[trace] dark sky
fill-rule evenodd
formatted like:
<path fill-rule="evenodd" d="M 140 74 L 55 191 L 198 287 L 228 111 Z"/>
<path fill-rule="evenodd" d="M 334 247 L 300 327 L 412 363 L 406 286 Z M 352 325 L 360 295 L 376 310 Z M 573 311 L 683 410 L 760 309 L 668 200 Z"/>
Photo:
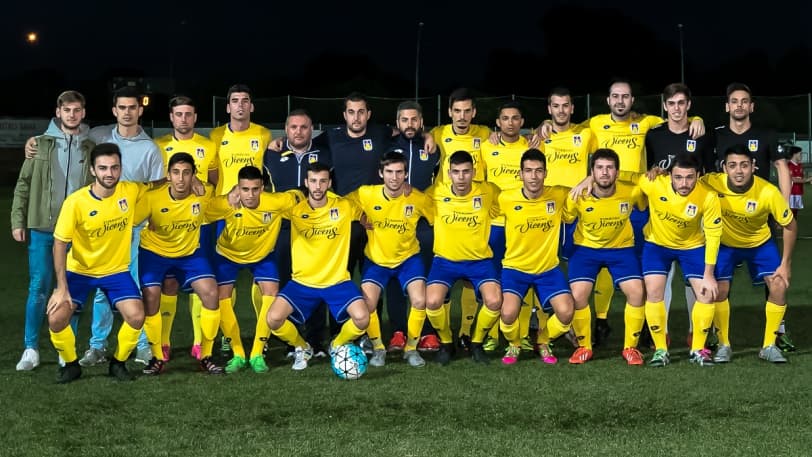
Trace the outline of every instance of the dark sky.
<path fill-rule="evenodd" d="M 19 86 L 22 92 L 50 91 L 52 86 L 82 84 L 106 85 L 111 76 L 127 73 L 142 77 L 175 77 L 177 91 L 210 88 L 223 92 L 231 82 L 244 81 L 262 85 L 263 95 L 342 96 L 354 88 L 373 94 L 407 97 L 414 94 L 415 57 L 418 22 L 422 21 L 420 80 L 422 93 L 446 93 L 455 86 L 469 86 L 485 93 L 516 93 L 544 96 L 552 84 L 565 84 L 577 92 L 605 92 L 605 81 L 618 74 L 640 81 L 644 92 L 657 93 L 667 83 L 679 80 L 679 23 L 684 24 L 686 81 L 698 94 L 720 94 L 727 81 L 740 80 L 753 84 L 755 92 L 772 95 L 810 91 L 809 77 L 789 70 L 806 65 L 812 46 L 808 25 L 812 11 L 808 2 L 659 1 L 637 2 L 566 1 L 492 2 L 481 8 L 465 2 L 239 2 L 218 2 L 216 10 L 185 2 L 143 0 L 136 2 L 91 2 L 98 6 L 84 7 L 84 2 L 17 2 L 0 17 L 0 81 Z M 33 47 L 24 41 L 27 31 L 39 31 L 41 41 Z M 3 108 L 1 114 L 13 113 L 20 103 L 19 95 Z"/>

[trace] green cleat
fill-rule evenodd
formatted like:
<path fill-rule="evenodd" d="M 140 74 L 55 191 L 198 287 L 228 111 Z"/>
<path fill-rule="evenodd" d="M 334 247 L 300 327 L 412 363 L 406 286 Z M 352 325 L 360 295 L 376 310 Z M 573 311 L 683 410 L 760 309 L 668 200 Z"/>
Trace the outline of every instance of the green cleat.
<path fill-rule="evenodd" d="M 489 337 L 487 337 L 485 342 L 481 345 L 483 350 L 486 352 L 494 352 L 498 349 L 499 343 L 498 339 Z M 474 344 L 473 342 L 472 345 Z"/>
<path fill-rule="evenodd" d="M 664 349 L 660 349 L 655 351 L 650 361 L 649 362 L 649 366 L 654 367 L 664 367 L 670 363 L 670 357 L 668 351 Z"/>
<path fill-rule="evenodd" d="M 269 367 L 267 365 L 263 356 L 258 354 L 250 359 L 249 364 L 255 373 L 265 373 L 269 371 Z"/>
<path fill-rule="evenodd" d="M 225 371 L 226 373 L 231 374 L 235 373 L 239 371 L 245 367 L 247 363 L 244 357 L 235 356 L 226 364 Z"/>
<path fill-rule="evenodd" d="M 792 352 L 796 351 L 796 347 L 793 343 L 788 333 L 779 333 L 776 338 L 775 345 L 784 352 Z"/>
<path fill-rule="evenodd" d="M 534 346 L 530 341 L 529 337 L 525 337 L 521 339 L 521 351 L 526 352 L 530 352 L 535 350 Z"/>

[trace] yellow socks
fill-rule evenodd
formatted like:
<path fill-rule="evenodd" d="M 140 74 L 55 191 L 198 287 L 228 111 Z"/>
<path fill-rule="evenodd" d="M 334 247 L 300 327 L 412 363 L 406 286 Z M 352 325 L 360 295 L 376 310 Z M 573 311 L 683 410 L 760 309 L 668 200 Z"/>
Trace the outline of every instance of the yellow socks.
<path fill-rule="evenodd" d="M 572 327 L 576 335 L 579 346 L 587 349 L 592 350 L 591 331 L 591 310 L 589 306 L 582 309 L 575 309 L 572 322 Z"/>
<path fill-rule="evenodd" d="M 478 305 L 473 288 L 464 286 L 461 291 L 460 299 L 461 313 L 461 319 L 459 335 L 471 335 L 471 327 L 477 312 Z"/>
<path fill-rule="evenodd" d="M 263 296 L 260 288 L 256 283 L 252 283 L 251 295 L 252 299 L 252 304 L 254 308 L 257 318 L 259 318 L 263 304 Z M 236 303 L 236 301 L 233 302 Z"/>
<path fill-rule="evenodd" d="M 765 308 L 766 321 L 763 345 L 762 347 L 766 347 L 775 344 L 776 335 L 783 319 L 787 305 L 780 305 L 767 301 Z"/>
<path fill-rule="evenodd" d="M 717 336 L 719 344 L 722 345 L 730 346 L 729 335 L 730 304 L 728 299 L 715 303 L 715 308 L 713 320 L 713 324 L 717 330 Z"/>
<path fill-rule="evenodd" d="M 370 312 L 368 329 L 367 327 L 366 332 L 373 346 L 373 349 L 385 349 L 385 345 L 383 343 L 381 335 L 380 320 L 376 310 L 371 312 Z"/>
<path fill-rule="evenodd" d="M 67 364 L 78 359 L 75 344 L 75 335 L 71 326 L 67 325 L 63 330 L 56 332 L 49 330 L 52 343 L 58 353 Z"/>
<path fill-rule="evenodd" d="M 693 330 L 692 337 L 691 352 L 703 349 L 705 345 L 707 337 L 714 319 L 715 308 L 715 304 L 707 304 L 695 302 L 692 308 L 691 317 Z"/>
<path fill-rule="evenodd" d="M 201 344 L 203 338 L 201 329 L 202 307 L 202 302 L 197 294 L 189 294 L 189 308 L 193 331 L 193 344 Z M 219 316 L 218 321 L 219 323 Z"/>
<path fill-rule="evenodd" d="M 416 350 L 417 346 L 427 314 L 425 309 L 417 309 L 412 307 L 408 316 L 407 329 L 407 342 L 404 349 L 405 351 Z"/>
<path fill-rule="evenodd" d="M 519 346 L 521 343 L 521 339 L 520 326 L 518 320 L 516 320 L 510 324 L 506 324 L 500 319 L 499 327 L 508 343 L 514 346 Z"/>
<path fill-rule="evenodd" d="M 295 347 L 300 347 L 305 348 L 307 344 L 298 331 L 295 325 L 290 320 L 285 320 L 281 326 L 276 330 L 272 330 L 272 334 L 276 336 L 285 342 Z"/>
<path fill-rule="evenodd" d="M 493 327 L 494 327 L 500 315 L 500 311 L 493 311 L 483 305 L 477 315 L 476 324 L 472 338 L 472 343 L 482 343 L 487 332 Z"/>
<path fill-rule="evenodd" d="M 160 344 L 163 345 L 171 346 L 171 332 L 177 308 L 177 295 L 173 296 L 161 294 L 160 297 L 160 306 L 159 311 L 162 322 L 161 323 L 161 333 Z"/>
<path fill-rule="evenodd" d="M 245 358 L 245 351 L 241 339 L 239 326 L 230 297 L 219 301 L 220 315 L 220 325 L 224 336 L 229 340 L 234 356 Z"/>
<path fill-rule="evenodd" d="M 548 342 L 553 339 L 557 338 L 570 330 L 570 325 L 566 325 L 562 323 L 554 313 L 553 315 L 548 318 L 544 331 L 547 335 L 546 338 Z"/>
<path fill-rule="evenodd" d="M 136 345 L 141 332 L 142 328 L 136 329 L 132 327 L 124 320 L 117 335 L 118 343 L 114 356 L 115 360 L 122 362 L 126 361 L 132 352 Z"/>
<path fill-rule="evenodd" d="M 646 301 L 644 309 L 645 314 L 645 318 L 648 324 L 651 334 L 651 336 L 657 350 L 667 350 L 667 342 L 666 335 L 667 321 L 666 306 L 664 301 L 656 302 Z"/>
<path fill-rule="evenodd" d="M 611 276 L 606 268 L 600 270 L 594 285 L 594 296 L 595 312 L 596 318 L 602 319 L 606 319 L 607 317 L 614 291 L 614 285 Z"/>
<path fill-rule="evenodd" d="M 427 309 L 426 314 L 430 322 L 436 331 L 442 344 L 448 344 L 452 343 L 452 338 L 451 329 L 448 322 L 448 309 L 446 306 L 442 306 L 435 310 Z"/>
<path fill-rule="evenodd" d="M 201 333 L 201 353 L 200 355 L 201 359 L 211 356 L 212 352 L 213 342 L 216 336 L 220 323 L 220 316 L 221 314 L 219 309 L 213 310 L 201 307 L 199 325 Z"/>
<path fill-rule="evenodd" d="M 255 334 L 250 355 L 251 358 L 262 355 L 264 347 L 271 333 L 270 328 L 267 323 L 267 313 L 276 296 L 262 296 L 262 306 L 258 315 L 255 330 Z"/>
<path fill-rule="evenodd" d="M 625 331 L 624 340 L 624 348 L 636 348 L 645 318 L 645 306 L 633 307 L 628 303 L 626 303 L 624 314 Z"/>
<path fill-rule="evenodd" d="M 356 326 L 352 320 L 353 319 L 348 319 L 341 327 L 339 334 L 336 337 L 333 342 L 333 347 L 338 347 L 353 341 L 365 333 L 366 333 L 366 329 L 361 329 Z"/>
<path fill-rule="evenodd" d="M 163 354 L 161 346 L 161 336 L 162 332 L 161 328 L 162 324 L 162 317 L 159 313 L 151 316 L 145 316 L 144 326 L 144 330 L 153 356 L 160 360 L 163 360 Z"/>

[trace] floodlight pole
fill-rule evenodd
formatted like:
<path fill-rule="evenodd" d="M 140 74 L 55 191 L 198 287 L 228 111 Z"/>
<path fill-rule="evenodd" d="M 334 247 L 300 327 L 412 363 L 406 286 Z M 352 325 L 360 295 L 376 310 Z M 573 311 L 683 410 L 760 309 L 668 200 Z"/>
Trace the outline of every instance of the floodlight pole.
<path fill-rule="evenodd" d="M 422 29 L 424 24 L 422 21 L 418 23 L 418 25 L 416 44 L 416 50 L 415 73 L 415 101 L 418 101 L 419 97 L 419 73 L 420 53 L 421 41 Z"/>
<path fill-rule="evenodd" d="M 684 63 L 684 39 L 683 24 L 678 24 L 679 36 L 680 60 L 680 82 L 685 84 Z"/>

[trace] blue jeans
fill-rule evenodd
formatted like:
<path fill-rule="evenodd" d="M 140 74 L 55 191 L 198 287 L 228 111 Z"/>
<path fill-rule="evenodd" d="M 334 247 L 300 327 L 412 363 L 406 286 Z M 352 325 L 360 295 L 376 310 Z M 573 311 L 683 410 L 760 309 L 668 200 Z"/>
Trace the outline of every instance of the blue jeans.
<path fill-rule="evenodd" d="M 53 233 L 30 229 L 29 234 L 28 256 L 29 266 L 29 291 L 26 306 L 24 342 L 26 348 L 37 349 L 40 331 L 45 315 L 45 308 L 46 302 L 53 290 L 54 271 L 52 250 L 53 246 Z"/>
<path fill-rule="evenodd" d="M 107 345 L 107 340 L 112 330 L 113 322 L 113 317 L 112 308 L 105 294 L 97 289 L 93 303 L 93 318 L 91 328 L 92 333 L 89 344 L 91 349 L 104 349 Z M 140 242 L 140 235 L 143 225 L 133 227 L 133 234 L 131 242 L 131 254 L 129 270 L 131 275 L 137 284 L 139 284 L 138 271 L 138 249 Z M 149 348 L 145 334 L 142 330 L 138 343 L 138 349 Z"/>

